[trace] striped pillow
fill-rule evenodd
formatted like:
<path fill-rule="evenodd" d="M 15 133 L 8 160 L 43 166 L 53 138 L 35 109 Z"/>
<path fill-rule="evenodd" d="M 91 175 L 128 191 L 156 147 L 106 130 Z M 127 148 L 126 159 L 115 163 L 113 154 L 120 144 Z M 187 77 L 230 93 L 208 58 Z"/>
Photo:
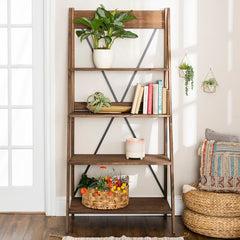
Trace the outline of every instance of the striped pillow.
<path fill-rule="evenodd" d="M 200 150 L 201 160 L 200 175 L 200 179 L 199 188 L 203 190 L 221 192 L 235 192 L 240 193 L 240 143 L 224 142 L 219 142 L 212 140 L 209 141 L 205 140 L 202 145 Z"/>

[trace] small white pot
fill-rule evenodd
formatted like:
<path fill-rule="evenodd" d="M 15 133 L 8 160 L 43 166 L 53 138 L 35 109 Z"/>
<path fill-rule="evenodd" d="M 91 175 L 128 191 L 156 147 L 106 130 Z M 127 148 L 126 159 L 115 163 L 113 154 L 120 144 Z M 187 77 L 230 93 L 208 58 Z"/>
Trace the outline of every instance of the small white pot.
<path fill-rule="evenodd" d="M 138 138 L 130 138 L 126 140 L 126 157 L 127 159 L 132 158 L 134 159 L 139 158 L 142 160 L 145 156 L 145 143 L 144 139 Z"/>
<path fill-rule="evenodd" d="M 112 64 L 113 57 L 113 53 L 111 49 L 94 49 L 93 54 L 93 61 L 96 68 L 111 68 Z"/>

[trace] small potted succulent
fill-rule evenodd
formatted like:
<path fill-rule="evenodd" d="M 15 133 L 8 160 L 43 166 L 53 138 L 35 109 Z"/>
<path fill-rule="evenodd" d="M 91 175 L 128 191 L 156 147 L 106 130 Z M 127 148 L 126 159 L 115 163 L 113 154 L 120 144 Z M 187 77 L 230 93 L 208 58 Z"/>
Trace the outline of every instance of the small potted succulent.
<path fill-rule="evenodd" d="M 95 113 L 99 113 L 102 108 L 110 108 L 111 106 L 111 102 L 109 98 L 105 97 L 103 93 L 99 92 L 95 92 L 94 94 L 90 95 L 87 99 L 87 108 L 91 111 Z M 90 101 L 91 100 L 93 101 Z"/>
<path fill-rule="evenodd" d="M 188 96 L 189 88 L 190 86 L 191 90 L 192 90 L 194 86 L 194 79 L 193 81 L 194 75 L 194 71 L 193 67 L 189 64 L 188 64 L 185 62 L 183 62 L 183 63 L 179 65 L 179 75 L 181 78 L 185 78 L 185 92 L 186 96 Z"/>
<path fill-rule="evenodd" d="M 209 79 L 202 82 L 202 87 L 204 92 L 208 93 L 212 93 L 216 92 L 216 87 L 218 86 L 218 82 L 217 82 L 216 78 L 212 77 L 214 78 L 209 78 Z"/>
<path fill-rule="evenodd" d="M 97 9 L 93 18 L 92 19 L 86 18 L 88 17 L 83 17 L 79 19 L 75 19 L 74 22 L 83 24 L 88 28 L 76 31 L 76 34 L 80 39 L 81 42 L 89 37 L 91 37 L 93 44 L 94 49 L 93 54 L 93 62 L 97 68 L 110 68 L 112 63 L 112 53 L 111 48 L 116 39 L 121 38 L 137 38 L 138 35 L 130 31 L 124 30 L 124 22 L 137 18 L 130 13 L 134 12 L 132 10 L 127 12 L 121 12 L 117 13 L 117 8 L 112 12 L 106 10 L 104 6 L 100 5 Z"/>

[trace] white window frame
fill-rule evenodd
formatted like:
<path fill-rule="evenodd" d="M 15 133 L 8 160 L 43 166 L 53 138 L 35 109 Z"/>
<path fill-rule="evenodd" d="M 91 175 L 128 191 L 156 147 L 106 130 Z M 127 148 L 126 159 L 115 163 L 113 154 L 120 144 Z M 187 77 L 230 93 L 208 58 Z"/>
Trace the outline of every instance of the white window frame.
<path fill-rule="evenodd" d="M 44 0 L 44 91 L 45 105 L 44 103 L 45 111 L 45 118 L 44 120 L 45 124 L 44 128 L 45 132 L 44 136 L 45 154 L 45 212 L 47 216 L 56 216 L 56 171 L 55 148 L 55 0 Z"/>

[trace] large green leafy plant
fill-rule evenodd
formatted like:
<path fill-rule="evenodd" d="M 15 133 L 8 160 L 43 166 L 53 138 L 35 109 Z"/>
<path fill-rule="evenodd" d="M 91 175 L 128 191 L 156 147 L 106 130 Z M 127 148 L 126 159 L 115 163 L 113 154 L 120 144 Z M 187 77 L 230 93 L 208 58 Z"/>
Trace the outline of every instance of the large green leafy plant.
<path fill-rule="evenodd" d="M 80 38 L 80 42 L 90 37 L 92 38 L 94 49 L 111 49 L 112 46 L 115 40 L 119 38 L 137 38 L 138 35 L 130 31 L 126 31 L 124 28 L 124 22 L 137 18 L 131 14 L 134 11 L 125 12 L 121 12 L 117 13 L 117 8 L 112 12 L 106 10 L 104 6 L 100 5 L 97 9 L 93 18 L 91 20 L 87 17 L 83 17 L 79 19 L 73 20 L 77 23 L 80 23 L 86 26 L 88 28 L 76 31 L 77 36 Z M 102 40 L 103 44 L 104 45 L 100 46 L 100 42 Z"/>

